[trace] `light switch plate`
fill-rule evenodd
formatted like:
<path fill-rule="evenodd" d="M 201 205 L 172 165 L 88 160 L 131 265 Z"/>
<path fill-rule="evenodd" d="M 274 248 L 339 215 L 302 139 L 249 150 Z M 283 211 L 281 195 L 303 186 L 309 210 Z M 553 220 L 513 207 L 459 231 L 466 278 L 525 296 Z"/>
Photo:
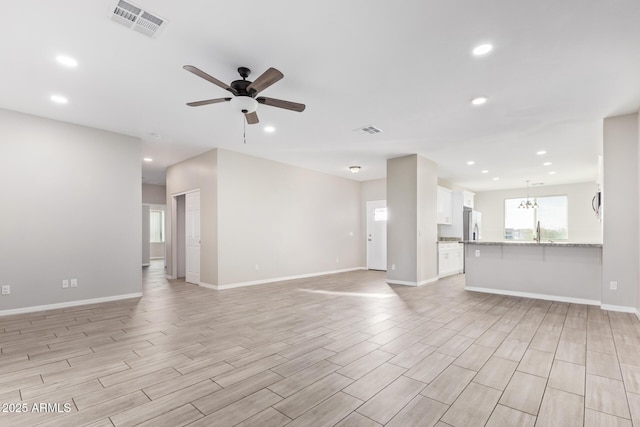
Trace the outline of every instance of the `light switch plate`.
<path fill-rule="evenodd" d="M 480 257 L 480 250 L 478 249 L 476 250 L 475 251 L 475 257 Z"/>
<path fill-rule="evenodd" d="M 11 291 L 10 290 L 10 286 L 8 285 L 2 285 L 2 287 L 1 291 L 2 295 L 9 295 Z"/>
<path fill-rule="evenodd" d="M 70 287 L 75 288 L 78 286 L 78 280 L 76 279 L 71 279 L 70 283 Z"/>
<path fill-rule="evenodd" d="M 68 288 L 69 286 L 69 280 L 65 279 L 63 280 L 62 281 L 62 288 Z"/>
<path fill-rule="evenodd" d="M 611 281 L 610 284 L 610 290 L 617 290 L 618 285 L 617 281 Z"/>

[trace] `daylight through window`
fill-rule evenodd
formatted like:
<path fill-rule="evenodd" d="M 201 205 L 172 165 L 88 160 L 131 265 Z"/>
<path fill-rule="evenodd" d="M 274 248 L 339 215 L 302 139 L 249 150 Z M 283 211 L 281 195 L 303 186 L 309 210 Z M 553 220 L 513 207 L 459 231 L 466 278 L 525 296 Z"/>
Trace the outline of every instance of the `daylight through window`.
<path fill-rule="evenodd" d="M 150 242 L 155 243 L 160 243 L 164 242 L 164 231 L 165 227 L 164 220 L 164 210 L 150 210 Z"/>
<path fill-rule="evenodd" d="M 535 209 L 526 209 L 518 208 L 523 198 L 511 199 L 505 199 L 504 232 L 504 236 L 505 240 L 535 240 L 535 235 L 537 222 L 540 221 L 541 233 L 540 237 L 542 241 L 568 240 L 568 197 L 564 195 L 562 196 L 549 196 L 532 198 L 532 202 L 537 202 L 539 208 Z"/>

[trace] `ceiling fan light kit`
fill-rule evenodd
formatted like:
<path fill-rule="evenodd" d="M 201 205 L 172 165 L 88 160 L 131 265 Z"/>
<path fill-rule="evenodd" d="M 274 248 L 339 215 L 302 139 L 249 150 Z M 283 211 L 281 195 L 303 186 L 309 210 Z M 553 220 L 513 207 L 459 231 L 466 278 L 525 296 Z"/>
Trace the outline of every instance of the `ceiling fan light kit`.
<path fill-rule="evenodd" d="M 246 67 L 239 67 L 237 70 L 243 80 L 235 80 L 229 85 L 213 77 L 199 69 L 191 65 L 184 65 L 184 69 L 222 88 L 233 94 L 233 98 L 220 98 L 191 102 L 186 105 L 193 107 L 225 102 L 230 102 L 233 109 L 244 114 L 247 124 L 253 124 L 260 123 L 256 111 L 258 104 L 262 104 L 279 108 L 300 112 L 304 111 L 305 105 L 299 103 L 261 96 L 256 98 L 259 93 L 283 78 L 284 76 L 280 71 L 274 68 L 270 68 L 263 73 L 253 82 L 247 80 L 247 77 L 251 74 L 251 70 Z"/>

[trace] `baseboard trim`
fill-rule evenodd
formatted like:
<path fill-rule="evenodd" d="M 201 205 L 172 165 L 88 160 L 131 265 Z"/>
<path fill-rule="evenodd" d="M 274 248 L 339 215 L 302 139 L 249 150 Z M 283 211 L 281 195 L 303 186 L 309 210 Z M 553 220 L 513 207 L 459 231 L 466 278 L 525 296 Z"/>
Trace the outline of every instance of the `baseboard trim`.
<path fill-rule="evenodd" d="M 150 263 L 146 263 L 142 264 L 142 267 L 146 267 L 150 266 Z"/>
<path fill-rule="evenodd" d="M 622 306 L 606 304 L 601 304 L 601 309 L 605 310 L 610 311 L 622 312 L 636 314 L 637 316 L 637 311 L 634 307 Z"/>
<path fill-rule="evenodd" d="M 45 311 L 78 306 L 102 303 L 122 300 L 126 299 L 139 298 L 143 296 L 142 292 L 136 293 L 105 297 L 59 303 L 44 305 L 27 307 L 15 309 L 0 310 L 0 317 L 19 314 L 24 314 L 36 312 Z"/>
<path fill-rule="evenodd" d="M 201 286 L 217 290 L 231 289 L 241 287 L 258 285 L 271 283 L 291 280 L 314 277 L 360 270 L 366 270 L 366 267 L 357 267 L 353 268 L 343 269 L 297 275 L 287 276 L 275 278 L 243 282 L 219 285 L 212 285 L 200 282 Z"/>
<path fill-rule="evenodd" d="M 166 278 L 169 280 L 174 280 L 178 278 L 175 276 L 170 275 L 166 275 Z"/>
<path fill-rule="evenodd" d="M 432 283 L 438 281 L 438 277 L 437 277 L 429 279 L 418 282 L 405 281 L 393 280 L 388 279 L 384 281 L 389 284 L 393 284 L 406 286 L 410 286 L 417 287 Z"/>
<path fill-rule="evenodd" d="M 502 295 L 519 297 L 537 299 L 551 301 L 563 302 L 579 304 L 594 305 L 600 306 L 601 302 L 597 300 L 558 296 L 552 295 L 533 293 L 512 291 L 497 289 L 466 286 L 463 288 L 468 291 Z"/>

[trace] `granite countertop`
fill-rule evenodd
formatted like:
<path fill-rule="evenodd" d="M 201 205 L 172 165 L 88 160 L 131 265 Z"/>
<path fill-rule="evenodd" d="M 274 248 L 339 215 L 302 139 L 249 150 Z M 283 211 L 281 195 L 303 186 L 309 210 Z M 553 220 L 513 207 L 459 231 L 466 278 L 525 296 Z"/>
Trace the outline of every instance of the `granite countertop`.
<path fill-rule="evenodd" d="M 533 241 L 465 241 L 462 243 L 469 244 L 479 245 L 518 246 L 542 246 L 565 247 L 588 247 L 601 248 L 603 244 L 599 243 L 584 243 L 562 242 L 556 242 L 542 241 L 539 243 Z"/>

